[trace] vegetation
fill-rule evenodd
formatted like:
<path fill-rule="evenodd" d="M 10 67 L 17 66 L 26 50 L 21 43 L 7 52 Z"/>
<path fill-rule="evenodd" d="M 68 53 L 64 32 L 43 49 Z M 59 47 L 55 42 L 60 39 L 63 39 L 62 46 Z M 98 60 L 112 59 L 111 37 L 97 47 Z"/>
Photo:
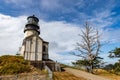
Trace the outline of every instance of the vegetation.
<path fill-rule="evenodd" d="M 118 62 L 114 64 L 113 69 L 114 73 L 118 75 L 120 75 L 120 63 Z"/>
<path fill-rule="evenodd" d="M 89 27 L 91 26 L 87 23 L 85 23 L 84 28 L 85 29 L 80 31 L 82 32 L 79 36 L 81 37 L 81 41 L 79 42 L 77 42 L 76 49 L 78 52 L 77 53 L 73 52 L 72 54 L 79 57 L 82 57 L 83 60 L 79 60 L 75 63 L 86 66 L 86 69 L 87 71 L 92 73 L 93 71 L 94 66 L 98 66 L 96 65 L 99 64 L 100 60 L 99 61 L 100 57 L 98 57 L 100 51 L 100 47 L 101 47 L 99 36 L 100 37 L 98 30 L 97 30 L 92 27 Z"/>
<path fill-rule="evenodd" d="M 109 72 L 119 75 L 120 75 L 120 62 L 117 62 L 113 64 L 109 64 L 104 67 L 104 69 L 108 71 Z"/>
<path fill-rule="evenodd" d="M 11 74 L 15 74 L 27 72 L 31 71 L 30 66 L 28 61 L 25 61 L 23 57 L 19 56 L 3 55 L 5 56 L 1 56 L 0 59 L 0 75 Z"/>
<path fill-rule="evenodd" d="M 113 70 L 114 65 L 113 64 L 109 64 L 105 66 L 104 69 L 110 72 Z"/>
<path fill-rule="evenodd" d="M 111 58 L 120 58 L 120 48 L 115 48 L 115 49 L 109 52 L 110 53 L 109 56 Z"/>
<path fill-rule="evenodd" d="M 79 68 L 84 67 L 82 66 L 86 67 L 91 65 L 88 60 L 77 60 L 76 62 L 72 62 L 73 65 L 78 67 Z M 101 61 L 103 58 L 99 57 L 96 57 L 95 60 L 91 61 L 94 63 L 92 64 L 94 69 L 96 68 L 100 68 L 101 65 L 102 65 Z M 86 69 L 86 71 L 87 71 L 87 70 Z M 100 63 L 101 63 L 101 64 L 100 64 Z"/>
<path fill-rule="evenodd" d="M 111 72 L 116 73 L 114 74 L 120 75 L 120 60 L 117 60 L 119 61 L 114 64 L 110 64 L 105 67 L 105 69 L 106 69 Z M 112 58 L 120 58 L 120 48 L 115 48 L 115 49 L 110 51 L 109 53 L 109 57 Z"/>

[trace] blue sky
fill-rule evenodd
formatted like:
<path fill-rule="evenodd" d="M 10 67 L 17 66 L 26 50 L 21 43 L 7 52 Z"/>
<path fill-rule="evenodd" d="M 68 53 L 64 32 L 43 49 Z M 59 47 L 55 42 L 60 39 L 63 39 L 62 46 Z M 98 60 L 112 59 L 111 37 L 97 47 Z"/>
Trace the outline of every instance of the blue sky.
<path fill-rule="evenodd" d="M 80 29 L 81 29 L 85 21 L 89 21 L 92 25 L 93 26 L 99 29 L 102 34 L 102 36 L 101 40 L 104 42 L 110 42 L 106 44 L 101 48 L 103 52 L 102 52 L 100 56 L 104 57 L 104 60 L 110 63 L 113 63 L 114 61 L 108 58 L 108 52 L 116 47 L 120 47 L 120 20 L 120 0 L 0 0 L 0 29 L 1 27 L 0 34 L 0 46 L 1 44 L 0 54 L 15 54 L 17 51 L 19 46 L 21 46 L 22 40 L 24 35 L 23 31 L 24 27 L 25 22 L 26 24 L 26 19 L 29 15 L 33 15 L 34 14 L 40 19 L 40 23 L 39 24 L 41 28 L 41 34 L 40 36 L 45 40 L 50 42 L 50 50 L 49 48 L 50 58 L 51 58 L 58 61 L 63 62 L 69 63 L 74 60 L 79 59 L 79 58 L 69 55 L 67 52 L 74 50 L 75 45 L 74 47 L 75 42 L 79 41 L 79 39 L 77 35 L 80 33 Z"/>

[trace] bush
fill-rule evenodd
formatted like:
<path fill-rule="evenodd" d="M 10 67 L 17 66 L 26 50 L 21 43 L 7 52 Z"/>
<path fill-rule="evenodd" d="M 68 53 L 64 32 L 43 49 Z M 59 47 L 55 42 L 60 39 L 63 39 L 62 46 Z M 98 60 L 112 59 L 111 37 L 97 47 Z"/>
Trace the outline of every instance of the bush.
<path fill-rule="evenodd" d="M 108 71 L 114 70 L 113 69 L 114 65 L 113 64 L 109 64 L 105 66 L 104 69 Z"/>
<path fill-rule="evenodd" d="M 104 69 L 115 74 L 120 75 L 120 63 L 118 62 L 114 63 L 116 64 L 109 64 L 104 67 Z"/>
<path fill-rule="evenodd" d="M 120 75 L 120 63 L 115 63 L 114 66 L 113 70 L 114 68 L 114 73 L 118 75 Z"/>
<path fill-rule="evenodd" d="M 21 56 L 17 56 L 3 55 L 5 56 L 1 56 L 0 59 L 0 72 L 1 76 L 3 74 L 15 74 L 27 72 L 31 71 L 30 66 L 28 61 L 25 61 L 23 57 Z"/>

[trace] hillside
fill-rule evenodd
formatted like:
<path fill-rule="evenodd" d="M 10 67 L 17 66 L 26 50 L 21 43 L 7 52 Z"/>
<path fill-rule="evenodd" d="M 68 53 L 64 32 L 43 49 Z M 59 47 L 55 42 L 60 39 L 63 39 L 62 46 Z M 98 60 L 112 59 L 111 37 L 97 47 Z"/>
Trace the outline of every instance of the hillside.
<path fill-rule="evenodd" d="M 28 61 L 25 61 L 23 57 L 19 56 L 7 55 L 3 55 L 5 56 L 0 56 L 0 75 L 2 75 L 15 74 L 29 72 L 31 71 L 31 67 Z"/>

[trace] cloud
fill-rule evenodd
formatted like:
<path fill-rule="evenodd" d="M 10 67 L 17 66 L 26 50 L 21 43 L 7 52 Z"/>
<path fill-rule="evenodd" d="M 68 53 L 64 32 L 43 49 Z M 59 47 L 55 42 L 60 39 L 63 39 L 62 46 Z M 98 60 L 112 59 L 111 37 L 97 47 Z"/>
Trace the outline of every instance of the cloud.
<path fill-rule="evenodd" d="M 108 27 L 112 25 L 112 23 L 113 25 L 115 21 L 111 16 L 115 14 L 115 12 L 111 12 L 107 10 L 106 10 L 103 12 L 99 13 L 95 13 L 95 16 L 90 18 L 89 21 L 92 23 L 96 24 L 96 26 L 101 28 L 101 27 L 105 28 L 103 27 Z"/>
<path fill-rule="evenodd" d="M 32 0 L 3 0 L 7 3 L 12 3 L 17 4 L 21 4 L 25 3 L 26 4 L 31 3 Z"/>
<path fill-rule="evenodd" d="M 60 21 L 48 22 L 46 22 L 40 21 L 41 28 L 42 32 L 41 30 L 41 37 L 42 35 L 44 39 L 49 40 L 49 42 L 51 42 L 56 45 L 60 47 L 62 47 L 63 45 L 63 47 L 66 46 L 66 49 L 70 48 L 65 45 L 69 45 L 71 42 L 71 44 L 75 43 L 75 40 L 77 40 L 77 36 L 80 32 L 80 27 L 77 25 L 72 24 Z M 69 46 L 72 47 L 72 46 L 73 45 Z M 48 35 L 49 33 L 49 37 Z M 60 48 L 62 49 L 64 48 Z"/>
<path fill-rule="evenodd" d="M 20 46 L 20 42 L 22 41 L 21 37 L 21 33 L 22 31 L 23 33 L 22 28 L 25 26 L 23 25 L 25 20 L 24 18 L 26 17 L 22 16 L 21 16 L 17 18 L 16 17 L 12 17 L 7 15 L 0 14 L 0 26 L 1 24 L 0 29 L 1 27 L 0 34 L 0 39 L 1 37 L 0 42 L 0 46 L 1 44 L 0 49 L 0 54 L 13 54 L 17 53 L 18 47 Z M 22 22 L 23 24 L 21 24 Z"/>
<path fill-rule="evenodd" d="M 106 41 L 110 42 L 110 44 L 115 43 L 120 43 L 120 37 L 119 32 L 120 34 L 120 29 L 109 28 L 105 30 L 104 29 L 103 36 L 103 40 Z"/>

